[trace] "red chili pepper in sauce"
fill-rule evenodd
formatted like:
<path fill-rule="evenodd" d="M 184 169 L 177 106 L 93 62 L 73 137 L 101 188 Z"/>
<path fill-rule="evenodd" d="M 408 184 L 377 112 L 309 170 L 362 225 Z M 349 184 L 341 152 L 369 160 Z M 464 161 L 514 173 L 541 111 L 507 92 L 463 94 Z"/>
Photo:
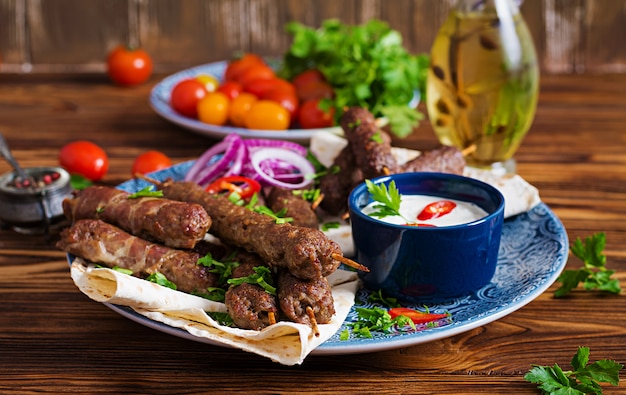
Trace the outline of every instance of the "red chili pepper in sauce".
<path fill-rule="evenodd" d="M 260 191 L 261 187 L 260 183 L 255 180 L 241 176 L 225 176 L 217 179 L 206 187 L 206 191 L 210 193 L 217 193 L 228 192 L 229 194 L 233 192 L 237 193 L 241 199 L 245 199 Z"/>
<path fill-rule="evenodd" d="M 456 203 L 448 200 L 441 200 L 429 204 L 418 214 L 417 219 L 422 221 L 437 218 L 448 214 L 456 207 Z"/>
<path fill-rule="evenodd" d="M 389 309 L 389 313 L 392 318 L 395 318 L 402 315 L 407 317 L 412 320 L 416 324 L 422 324 L 435 321 L 449 317 L 449 314 L 444 314 L 426 313 L 418 311 L 413 309 L 402 307 L 397 307 Z"/>

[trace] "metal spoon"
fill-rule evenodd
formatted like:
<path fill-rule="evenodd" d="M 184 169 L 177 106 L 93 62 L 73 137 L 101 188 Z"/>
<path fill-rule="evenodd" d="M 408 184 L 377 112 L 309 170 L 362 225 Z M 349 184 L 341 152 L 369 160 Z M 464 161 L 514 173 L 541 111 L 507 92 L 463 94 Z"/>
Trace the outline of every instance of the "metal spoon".
<path fill-rule="evenodd" d="M 10 150 L 6 141 L 0 132 L 0 154 L 10 163 L 17 173 L 21 180 L 25 180 L 29 178 L 23 169 L 19 165 L 13 156 Z"/>

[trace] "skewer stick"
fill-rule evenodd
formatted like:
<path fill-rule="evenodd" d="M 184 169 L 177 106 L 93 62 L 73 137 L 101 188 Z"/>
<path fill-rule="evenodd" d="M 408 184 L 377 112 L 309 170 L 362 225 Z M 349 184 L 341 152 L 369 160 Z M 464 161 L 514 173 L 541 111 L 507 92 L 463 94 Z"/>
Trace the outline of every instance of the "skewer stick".
<path fill-rule="evenodd" d="M 461 154 L 465 157 L 470 154 L 474 152 L 477 148 L 476 144 L 473 144 L 465 148 L 461 151 Z"/>
<path fill-rule="evenodd" d="M 270 325 L 272 325 L 276 324 L 276 320 L 275 313 L 273 311 L 269 311 L 271 312 L 268 312 L 268 317 Z"/>
<path fill-rule="evenodd" d="M 354 261 L 339 254 L 334 253 L 336 254 L 332 254 L 332 258 L 339 261 L 344 264 L 348 266 L 364 272 L 369 272 L 369 270 L 367 267 L 360 264 Z"/>
<path fill-rule="evenodd" d="M 136 178 L 141 179 L 145 181 L 158 186 L 162 185 L 162 182 L 159 181 L 148 177 L 143 174 L 139 173 L 135 173 L 134 176 Z"/>
<path fill-rule="evenodd" d="M 348 220 L 350 216 L 349 211 L 346 211 L 340 218 L 343 220 Z"/>
<path fill-rule="evenodd" d="M 319 338 L 320 334 L 319 330 L 315 316 L 315 314 L 311 306 L 307 306 L 306 308 L 306 312 L 309 318 L 311 325 L 311 327 L 313 331 L 315 336 Z"/>
<path fill-rule="evenodd" d="M 319 193 L 321 194 L 313 201 L 311 205 L 311 209 L 315 210 L 317 208 L 324 198 L 325 197 L 323 193 Z"/>
<path fill-rule="evenodd" d="M 384 166 L 382 170 L 383 174 L 383 175 L 387 176 L 391 174 L 391 172 L 388 167 Z"/>

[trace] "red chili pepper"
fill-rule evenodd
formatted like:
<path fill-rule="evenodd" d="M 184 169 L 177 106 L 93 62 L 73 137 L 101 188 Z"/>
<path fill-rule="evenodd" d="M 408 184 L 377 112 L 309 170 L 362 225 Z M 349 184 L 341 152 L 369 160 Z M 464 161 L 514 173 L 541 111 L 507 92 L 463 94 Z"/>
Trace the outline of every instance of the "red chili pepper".
<path fill-rule="evenodd" d="M 456 203 L 446 200 L 441 200 L 429 204 L 418 214 L 417 219 L 420 220 L 427 220 L 436 218 L 440 217 L 449 213 L 456 207 Z"/>
<path fill-rule="evenodd" d="M 219 193 L 226 192 L 230 193 L 235 192 L 243 199 L 250 197 L 261 190 L 261 186 L 260 183 L 253 179 L 241 176 L 225 176 L 217 179 L 206 187 L 206 191 L 210 193 Z"/>
<path fill-rule="evenodd" d="M 395 318 L 402 315 L 407 317 L 412 320 L 416 324 L 422 324 L 435 321 L 441 319 L 448 318 L 450 314 L 444 314 L 426 313 L 418 311 L 413 309 L 402 307 L 398 307 L 389 309 L 389 313 L 392 318 Z"/>

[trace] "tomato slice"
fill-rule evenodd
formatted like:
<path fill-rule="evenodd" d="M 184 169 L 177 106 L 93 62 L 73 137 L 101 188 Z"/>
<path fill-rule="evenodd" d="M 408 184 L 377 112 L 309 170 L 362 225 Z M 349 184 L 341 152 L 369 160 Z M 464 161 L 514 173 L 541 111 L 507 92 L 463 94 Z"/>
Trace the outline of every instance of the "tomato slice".
<path fill-rule="evenodd" d="M 437 218 L 450 213 L 456 206 L 456 203 L 446 200 L 441 200 L 429 204 L 418 214 L 417 219 L 422 221 Z"/>
<path fill-rule="evenodd" d="M 241 199 L 245 199 L 260 191 L 261 187 L 260 183 L 250 178 L 241 176 L 226 176 L 217 179 L 206 187 L 206 191 L 213 194 L 226 192 L 229 194 L 234 192 L 238 194 Z"/>
<path fill-rule="evenodd" d="M 397 307 L 389 309 L 389 313 L 392 318 L 395 318 L 399 316 L 405 316 L 412 320 L 416 324 L 422 324 L 442 319 L 449 317 L 449 314 L 444 314 L 426 313 L 418 311 L 413 309 L 402 307 Z"/>

